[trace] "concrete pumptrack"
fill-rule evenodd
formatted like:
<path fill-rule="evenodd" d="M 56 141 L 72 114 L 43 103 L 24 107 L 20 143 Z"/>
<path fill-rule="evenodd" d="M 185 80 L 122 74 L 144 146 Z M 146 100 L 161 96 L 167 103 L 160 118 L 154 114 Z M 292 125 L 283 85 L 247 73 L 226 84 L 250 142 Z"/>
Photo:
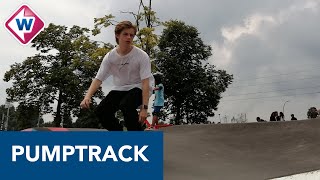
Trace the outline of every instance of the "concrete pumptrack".
<path fill-rule="evenodd" d="M 316 170 L 320 170 L 320 119 L 306 120 L 279 122 L 269 122 L 234 124 L 191 125 L 184 125 L 161 128 L 164 133 L 164 179 L 167 180 L 232 180 L 248 180 L 273 179 Z M 93 131 L 98 129 L 77 129 L 73 128 L 69 129 L 57 128 L 53 129 L 43 128 L 32 128 L 26 130 L 45 131 Z M 320 179 L 320 172 L 319 174 L 316 179 Z"/>

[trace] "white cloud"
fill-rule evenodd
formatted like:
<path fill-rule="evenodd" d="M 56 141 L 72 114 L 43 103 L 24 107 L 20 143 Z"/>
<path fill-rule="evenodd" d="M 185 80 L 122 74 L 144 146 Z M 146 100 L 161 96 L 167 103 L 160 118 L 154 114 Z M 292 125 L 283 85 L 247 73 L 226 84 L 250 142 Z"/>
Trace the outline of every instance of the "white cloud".
<path fill-rule="evenodd" d="M 320 2 L 311 0 L 309 1 L 300 1 L 297 3 L 289 5 L 275 13 L 267 13 L 261 14 L 257 13 L 247 16 L 241 24 L 225 26 L 221 28 L 221 35 L 224 41 L 212 41 L 214 56 L 209 60 L 219 68 L 226 69 L 231 73 L 235 75 L 235 82 L 236 86 L 243 85 L 238 88 L 229 88 L 225 94 L 241 94 L 250 92 L 257 92 L 265 90 L 276 90 L 273 94 L 242 96 L 231 98 L 223 98 L 220 104 L 217 113 L 232 116 L 242 113 L 247 113 L 248 121 L 255 121 L 255 117 L 260 116 L 264 119 L 268 120 L 272 111 L 282 111 L 283 103 L 290 98 L 291 103 L 286 105 L 287 113 L 297 112 L 297 116 L 301 118 L 306 118 L 305 113 L 310 106 L 316 106 L 313 99 L 320 96 L 316 94 L 300 96 L 284 96 L 284 94 L 279 94 L 277 84 L 272 84 L 268 87 L 264 86 L 248 87 L 245 86 L 246 82 L 239 83 L 238 79 L 251 79 L 251 84 L 255 84 L 267 81 L 269 79 L 253 79 L 259 77 L 270 74 L 277 74 L 291 71 L 287 68 L 293 68 L 313 60 L 312 58 L 305 58 L 311 55 L 299 47 L 299 52 L 295 51 L 294 46 L 299 43 L 296 36 L 290 36 L 294 31 L 295 35 L 302 36 L 309 40 L 306 44 L 312 44 L 315 33 L 306 34 L 297 30 L 302 26 L 309 26 L 313 24 L 307 22 L 317 22 L 315 15 L 319 15 L 319 11 Z M 309 14 L 312 19 L 307 19 L 306 23 L 302 22 L 296 23 L 297 19 L 301 19 Z M 292 83 L 287 83 L 287 87 L 295 85 L 308 84 L 301 82 L 296 84 Z M 259 98 L 257 99 L 237 101 L 236 99 L 249 99 L 251 98 Z M 240 76 L 251 72 L 251 76 Z M 263 97 L 270 97 L 272 96 L 279 96 L 274 98 L 260 98 Z M 296 92 L 297 95 L 309 92 Z M 295 25 L 297 29 L 289 29 L 285 27 L 295 28 Z M 284 65 L 286 61 L 291 63 L 287 65 Z M 301 64 L 301 57 L 305 60 Z M 218 117 L 213 117 L 217 121 Z M 306 29 L 311 27 L 302 27 Z"/>
<path fill-rule="evenodd" d="M 240 26 L 238 25 L 234 27 L 229 28 L 229 27 L 222 28 L 222 35 L 224 39 L 228 42 L 233 43 L 242 36 L 245 35 L 256 35 L 260 32 L 260 28 L 263 23 L 266 22 L 272 23 L 274 22 L 274 18 L 272 16 L 254 15 L 250 17 L 246 19 L 245 18 L 244 25 Z"/>

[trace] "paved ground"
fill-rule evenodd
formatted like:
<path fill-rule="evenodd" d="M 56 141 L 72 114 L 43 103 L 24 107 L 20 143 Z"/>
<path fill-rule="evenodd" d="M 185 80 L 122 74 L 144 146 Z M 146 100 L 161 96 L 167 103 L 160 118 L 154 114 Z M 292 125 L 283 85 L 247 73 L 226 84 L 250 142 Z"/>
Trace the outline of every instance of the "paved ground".
<path fill-rule="evenodd" d="M 268 179 L 320 169 L 320 119 L 312 120 L 278 122 L 235 124 L 197 125 L 186 125 L 163 128 L 164 134 L 164 180 L 251 180 Z"/>

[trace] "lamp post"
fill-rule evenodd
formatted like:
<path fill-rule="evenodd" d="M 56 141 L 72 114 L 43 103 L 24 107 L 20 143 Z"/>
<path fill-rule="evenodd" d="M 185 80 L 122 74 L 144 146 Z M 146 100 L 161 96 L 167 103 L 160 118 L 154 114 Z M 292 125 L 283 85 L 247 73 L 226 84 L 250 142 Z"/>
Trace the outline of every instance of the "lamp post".
<path fill-rule="evenodd" d="M 5 105 L 8 109 L 7 110 L 6 120 L 4 126 L 5 131 L 7 131 L 8 127 L 9 118 L 9 114 L 10 106 L 11 106 L 10 102 L 8 102 L 6 101 Z"/>
<path fill-rule="evenodd" d="M 4 125 L 5 113 L 3 111 L 2 115 L 1 128 L 0 130 L 3 131 L 4 129 Z"/>
<path fill-rule="evenodd" d="M 287 102 L 289 102 L 289 100 L 288 100 L 284 103 L 283 107 L 283 111 L 282 111 L 284 115 L 284 109 Z M 285 114 L 284 116 L 284 121 L 285 119 Z"/>

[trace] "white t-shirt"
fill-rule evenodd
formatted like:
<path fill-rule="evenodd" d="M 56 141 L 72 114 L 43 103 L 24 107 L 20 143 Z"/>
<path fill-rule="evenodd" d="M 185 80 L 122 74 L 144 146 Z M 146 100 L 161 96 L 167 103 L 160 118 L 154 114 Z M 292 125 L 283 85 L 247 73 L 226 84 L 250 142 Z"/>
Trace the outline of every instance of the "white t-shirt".
<path fill-rule="evenodd" d="M 127 91 L 136 87 L 142 89 L 142 80 L 148 78 L 149 80 L 150 96 L 152 93 L 152 89 L 154 85 L 154 80 L 153 76 L 151 72 L 151 66 L 150 59 L 146 52 L 134 46 L 133 46 L 132 50 L 127 54 L 123 56 L 119 55 L 115 48 L 106 54 L 101 64 L 98 72 L 95 78 L 101 81 L 106 80 L 109 76 L 113 75 L 113 80 L 114 86 L 111 90 Z"/>

